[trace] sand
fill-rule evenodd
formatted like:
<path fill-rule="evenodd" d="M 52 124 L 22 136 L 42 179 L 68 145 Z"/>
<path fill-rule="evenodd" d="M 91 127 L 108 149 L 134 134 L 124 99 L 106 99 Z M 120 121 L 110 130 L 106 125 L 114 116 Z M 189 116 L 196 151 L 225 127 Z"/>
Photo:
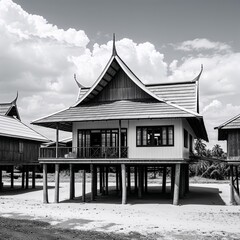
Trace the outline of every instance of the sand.
<path fill-rule="evenodd" d="M 163 236 L 167 240 L 170 232 L 172 237 L 178 234 L 195 236 L 199 235 L 208 237 L 215 236 L 221 236 L 221 239 L 240 239 L 240 206 L 229 206 L 229 184 L 191 184 L 190 188 L 190 192 L 185 198 L 180 200 L 180 206 L 173 206 L 171 196 L 161 196 L 159 184 L 150 184 L 149 190 L 150 194 L 142 199 L 138 199 L 135 195 L 130 196 L 126 205 L 121 205 L 121 197 L 117 195 L 114 189 L 111 191 L 109 196 L 98 197 L 95 201 L 91 202 L 88 195 L 86 204 L 81 202 L 81 183 L 75 183 L 76 193 L 76 199 L 69 201 L 69 183 L 64 182 L 60 183 L 60 204 L 53 203 L 54 193 L 54 182 L 49 183 L 49 204 L 42 204 L 42 183 L 38 181 L 36 190 L 25 190 L 17 189 L 11 190 L 7 187 L 9 183 L 5 183 L 5 189 L 0 195 L 0 216 L 8 218 L 38 220 L 47 222 L 57 227 L 79 230 L 90 230 L 128 234 L 134 232 L 147 236 Z M 87 192 L 91 191 L 89 182 L 87 185 Z"/>

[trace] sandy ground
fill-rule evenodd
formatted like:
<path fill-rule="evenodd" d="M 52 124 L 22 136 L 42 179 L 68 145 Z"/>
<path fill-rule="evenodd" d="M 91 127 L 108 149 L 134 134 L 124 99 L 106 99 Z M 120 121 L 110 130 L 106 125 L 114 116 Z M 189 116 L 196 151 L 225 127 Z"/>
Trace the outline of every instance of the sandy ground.
<path fill-rule="evenodd" d="M 180 200 L 180 206 L 172 206 L 172 199 L 170 195 L 162 195 L 160 186 L 156 183 L 152 183 L 149 188 L 149 195 L 140 200 L 133 194 L 129 196 L 127 205 L 121 205 L 121 197 L 117 195 L 113 187 L 108 196 L 99 196 L 95 201 L 91 202 L 88 194 L 86 203 L 81 203 L 81 183 L 75 183 L 76 199 L 69 201 L 69 183 L 64 182 L 60 183 L 60 204 L 52 204 L 54 196 L 54 182 L 49 182 L 49 204 L 42 204 L 42 183 L 38 181 L 36 190 L 21 190 L 20 188 L 12 190 L 8 187 L 9 183 L 5 183 L 5 189 L 0 195 L 0 216 L 17 219 L 25 219 L 45 221 L 56 227 L 79 230 L 92 230 L 106 232 L 122 233 L 127 234 L 136 232 L 145 236 L 155 236 L 160 239 L 240 239 L 240 206 L 229 206 L 229 185 L 225 183 L 223 184 L 191 184 L 190 188 L 190 192 L 185 198 Z M 91 191 L 89 182 L 87 185 L 87 192 Z M 204 238 L 196 237 L 200 236 Z"/>

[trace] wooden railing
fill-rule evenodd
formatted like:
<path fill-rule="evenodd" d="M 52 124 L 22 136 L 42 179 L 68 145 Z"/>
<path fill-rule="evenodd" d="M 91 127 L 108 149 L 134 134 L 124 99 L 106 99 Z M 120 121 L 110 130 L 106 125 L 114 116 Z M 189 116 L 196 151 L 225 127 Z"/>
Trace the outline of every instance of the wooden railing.
<path fill-rule="evenodd" d="M 87 159 L 94 158 L 119 158 L 119 147 L 83 147 L 79 148 L 71 147 L 59 147 L 56 151 L 56 147 L 41 147 L 39 150 L 39 159 L 54 158 L 78 158 L 82 159 L 87 158 Z M 121 158 L 127 158 L 128 156 L 128 147 L 121 147 Z"/>

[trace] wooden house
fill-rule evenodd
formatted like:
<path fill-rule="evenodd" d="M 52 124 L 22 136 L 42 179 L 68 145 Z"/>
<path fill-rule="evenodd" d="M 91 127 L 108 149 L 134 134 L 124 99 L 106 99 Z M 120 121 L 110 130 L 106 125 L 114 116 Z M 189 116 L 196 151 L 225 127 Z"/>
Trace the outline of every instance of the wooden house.
<path fill-rule="evenodd" d="M 226 140 L 227 142 L 227 162 L 230 167 L 230 181 L 231 191 L 230 200 L 231 204 L 236 204 L 234 203 L 240 204 L 239 180 L 239 175 L 240 157 L 240 114 L 225 122 L 219 126 L 214 129 L 218 129 L 218 140 Z"/>
<path fill-rule="evenodd" d="M 155 166 L 162 168 L 163 174 L 162 191 L 166 192 L 166 169 L 170 168 L 172 172 L 172 179 L 173 203 L 178 205 L 179 195 L 184 195 L 188 190 L 188 168 L 193 147 L 193 141 L 197 138 L 208 140 L 203 118 L 199 113 L 199 80 L 202 70 L 198 76 L 191 81 L 173 83 L 145 84 L 134 74 L 117 53 L 114 39 L 112 56 L 101 74 L 94 84 L 88 88 L 79 85 L 79 93 L 77 101 L 74 105 L 66 109 L 34 121 L 33 124 L 56 129 L 56 147 L 52 149 L 40 148 L 39 162 L 43 164 L 44 174 L 44 202 L 48 202 L 47 189 L 47 165 L 54 163 L 56 177 L 55 184 L 55 202 L 59 202 L 59 164 L 70 164 L 70 198 L 74 197 L 74 167 L 83 168 L 83 190 L 82 197 L 85 201 L 85 170 L 86 166 L 90 167 L 92 175 L 92 185 L 91 198 L 94 199 L 97 194 L 98 181 L 100 192 L 108 193 L 108 172 L 110 167 L 116 171 L 116 189 L 121 191 L 123 205 L 127 200 L 127 193 L 131 192 L 131 173 L 134 173 L 135 188 L 140 198 L 147 191 L 148 175 L 148 168 Z M 58 140 L 59 130 L 72 132 L 72 151 L 70 152 L 58 146 Z"/>
<path fill-rule="evenodd" d="M 49 141 L 47 139 L 20 121 L 20 116 L 17 107 L 16 100 L 17 102 L 17 96 L 15 100 L 9 103 L 1 103 L 0 106 L 0 183 L 2 188 L 2 171 L 5 170 L 11 172 L 11 187 L 15 186 L 14 185 L 14 167 L 19 166 L 22 170 L 22 187 L 24 187 L 24 183 L 26 178 L 26 188 L 28 188 L 29 176 L 29 171 L 32 171 L 32 187 L 35 188 L 35 166 L 39 165 L 38 158 L 38 154 L 41 143 Z"/>

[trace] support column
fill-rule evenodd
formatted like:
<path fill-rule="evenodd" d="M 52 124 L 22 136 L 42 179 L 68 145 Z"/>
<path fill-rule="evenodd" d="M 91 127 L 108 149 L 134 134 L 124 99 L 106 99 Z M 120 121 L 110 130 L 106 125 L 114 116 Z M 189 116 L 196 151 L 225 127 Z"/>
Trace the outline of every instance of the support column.
<path fill-rule="evenodd" d="M 166 193 L 166 166 L 164 166 L 163 169 L 162 184 L 162 193 Z"/>
<path fill-rule="evenodd" d="M 14 166 L 11 166 L 11 188 L 14 188 Z"/>
<path fill-rule="evenodd" d="M 142 198 L 142 168 L 140 165 L 138 168 L 138 197 L 141 198 Z"/>
<path fill-rule="evenodd" d="M 179 188 L 180 197 L 181 199 L 184 195 L 185 189 L 185 165 L 183 165 L 181 166 L 180 175 L 180 190 Z"/>
<path fill-rule="evenodd" d="M 131 169 L 129 165 L 127 168 L 127 191 L 130 195 L 131 189 Z"/>
<path fill-rule="evenodd" d="M 47 184 L 48 186 L 47 181 L 47 164 L 43 164 L 43 203 L 48 203 L 48 188 Z"/>
<path fill-rule="evenodd" d="M 138 191 L 138 170 L 136 165 L 134 168 L 134 175 L 135 189 L 135 193 L 139 192 Z"/>
<path fill-rule="evenodd" d="M 1 191 L 3 187 L 2 176 L 2 167 L 0 165 L 0 189 Z"/>
<path fill-rule="evenodd" d="M 86 169 L 82 170 L 82 202 L 85 202 L 86 200 L 86 170 L 84 170 Z"/>
<path fill-rule="evenodd" d="M 121 158 L 121 120 L 119 120 L 119 158 Z"/>
<path fill-rule="evenodd" d="M 23 164 L 22 169 L 22 188 L 24 188 L 25 182 L 25 167 Z"/>
<path fill-rule="evenodd" d="M 56 126 L 56 158 L 58 158 L 58 152 L 59 138 L 59 123 L 57 123 Z"/>
<path fill-rule="evenodd" d="M 102 195 L 103 191 L 103 175 L 102 166 L 100 166 L 99 169 L 99 174 L 100 188 L 100 192 Z"/>
<path fill-rule="evenodd" d="M 108 166 L 105 167 L 106 171 L 106 192 L 105 190 L 107 196 L 108 194 Z"/>
<path fill-rule="evenodd" d="M 73 164 L 70 164 L 70 199 L 74 199 L 75 195 L 75 182 L 74 169 Z"/>
<path fill-rule="evenodd" d="M 36 180 L 35 182 L 36 177 L 35 179 L 36 166 L 32 166 L 32 188 L 35 189 L 35 184 Z"/>
<path fill-rule="evenodd" d="M 94 177 L 94 173 L 93 164 L 90 165 L 91 177 L 91 201 L 94 201 L 95 197 L 94 192 L 94 181 L 95 183 Z"/>
<path fill-rule="evenodd" d="M 119 175 L 118 168 L 116 165 L 116 190 L 117 194 L 119 190 Z"/>
<path fill-rule="evenodd" d="M 26 187 L 24 188 L 28 189 L 29 185 L 29 167 L 30 166 L 26 165 Z"/>
<path fill-rule="evenodd" d="M 185 192 L 188 193 L 189 193 L 189 164 L 186 164 L 186 173 L 185 188 Z"/>
<path fill-rule="evenodd" d="M 122 182 L 122 204 L 126 204 L 127 202 L 127 196 L 126 181 L 126 168 L 125 164 L 121 164 Z"/>
<path fill-rule="evenodd" d="M 181 165 L 180 164 L 176 164 L 175 169 L 175 176 L 174 191 L 173 201 L 173 205 L 178 205 L 179 203 L 179 198 L 180 178 Z"/>
<path fill-rule="evenodd" d="M 236 203 L 234 197 L 234 178 L 233 165 L 230 165 L 230 203 L 231 205 L 235 205 Z"/>
<path fill-rule="evenodd" d="M 59 164 L 55 164 L 55 189 L 54 202 L 57 203 L 59 202 Z"/>
<path fill-rule="evenodd" d="M 235 166 L 235 172 L 236 184 L 236 188 L 238 195 L 239 193 L 239 186 L 238 173 L 238 166 Z"/>
<path fill-rule="evenodd" d="M 144 176 L 145 182 L 144 186 L 145 184 L 145 193 L 149 192 L 148 191 L 148 168 L 146 165 L 144 169 L 145 171 Z"/>
<path fill-rule="evenodd" d="M 175 165 L 171 166 L 171 193 L 173 196 L 174 191 L 174 187 L 175 175 L 175 166 L 173 166 Z"/>

